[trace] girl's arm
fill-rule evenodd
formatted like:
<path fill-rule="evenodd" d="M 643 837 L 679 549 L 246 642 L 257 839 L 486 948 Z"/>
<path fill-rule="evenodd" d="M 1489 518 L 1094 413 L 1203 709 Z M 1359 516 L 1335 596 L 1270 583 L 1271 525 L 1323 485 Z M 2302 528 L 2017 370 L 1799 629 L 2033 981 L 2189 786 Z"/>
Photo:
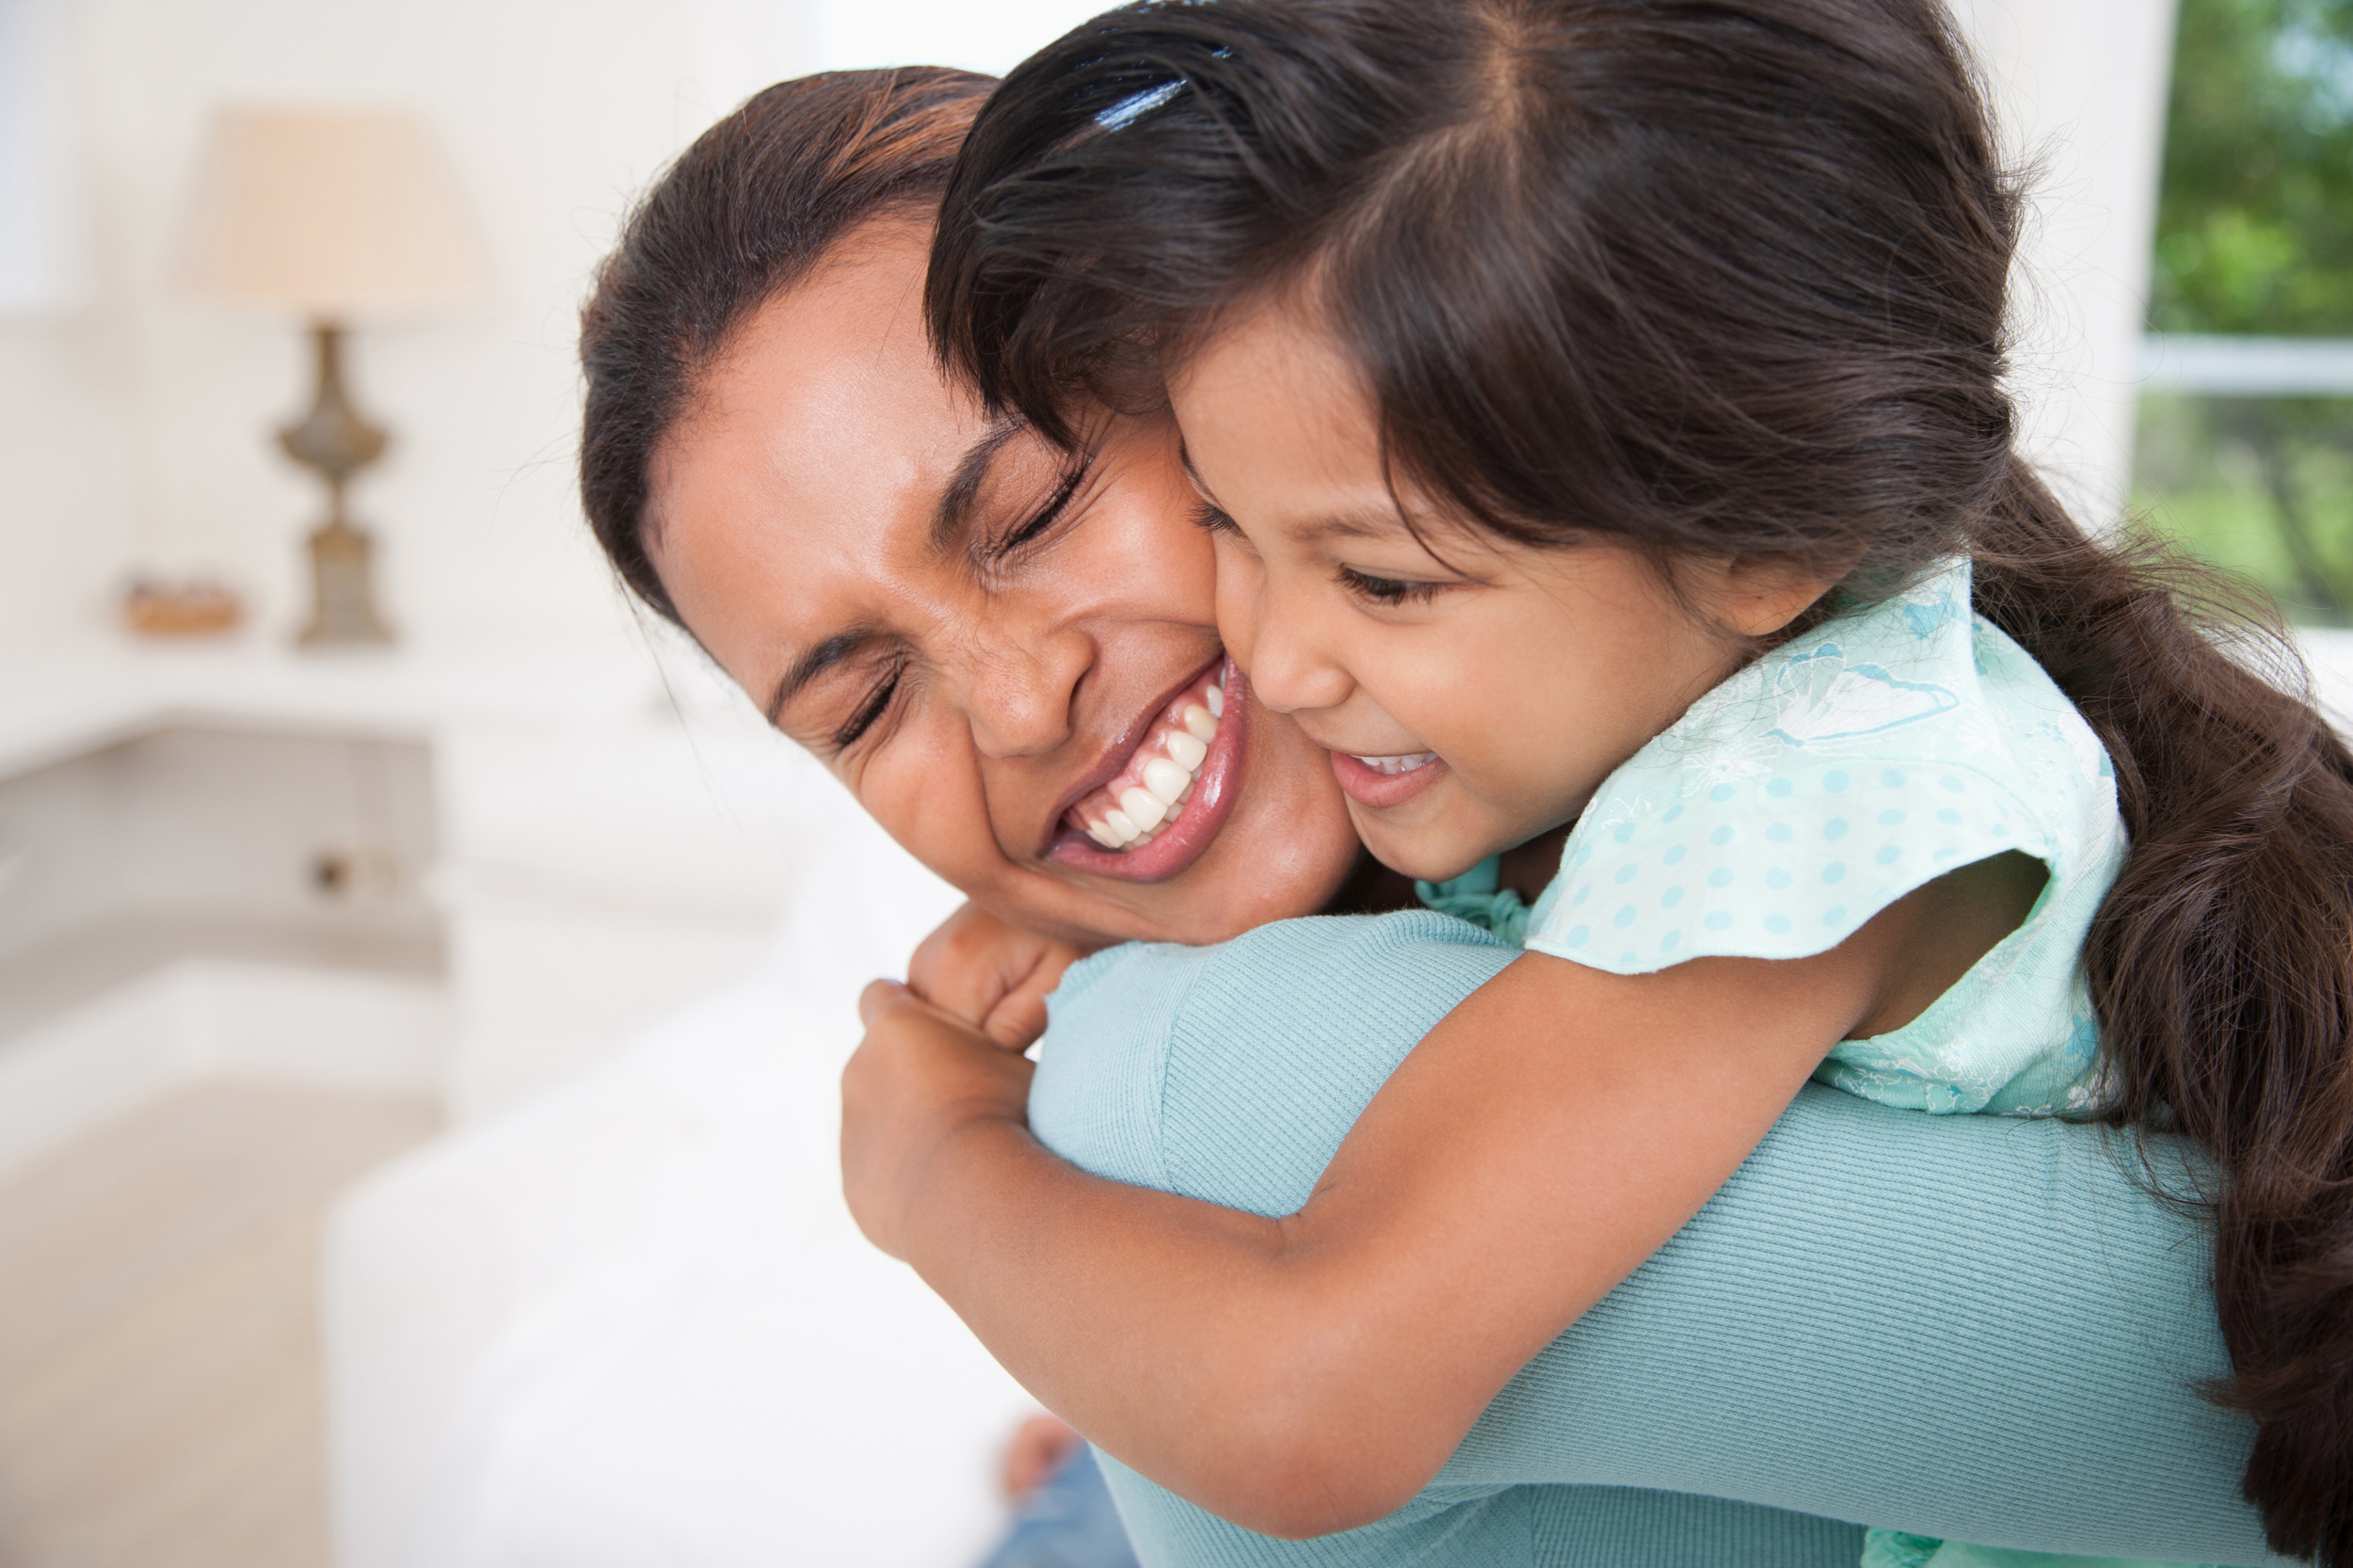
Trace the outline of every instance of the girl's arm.
<path fill-rule="evenodd" d="M 1533 954 L 1521 958 L 1448 1016 L 1380 1091 L 1297 1214 L 1270 1219 L 1090 1178 L 1039 1148 L 1025 1127 L 1025 1075 L 1009 1061 L 977 1060 L 972 1082 L 934 1069 L 971 1049 L 963 1027 L 899 992 L 872 997 L 870 1043 L 846 1076 L 845 1162 L 854 1209 L 877 1243 L 911 1261 L 1027 1387 L 1115 1456 L 1216 1514 L 1274 1535 L 1317 1535 L 1382 1518 L 1424 1487 L 1513 1374 L 1670 1238 L 1732 1174 L 1834 1041 L 1879 1012 L 1926 930 L 1953 923 L 1955 878 L 1900 900 L 1832 952 L 1799 960 L 1705 959 L 1630 978 Z"/>
<path fill-rule="evenodd" d="M 1890 1111 L 1809 1086 L 1740 1170 L 1681 1233 L 1509 1384 L 1438 1479 L 1468 1489 L 1551 1482 L 1689 1492 L 2027 1550 L 2228 1563 L 2267 1562 L 2259 1520 L 2237 1495 L 2251 1429 L 2197 1396 L 2199 1384 L 2228 1372 L 2205 1282 L 2210 1255 L 2194 1220 L 2151 1199 L 2102 1129 Z M 1286 1214 L 1303 1205 L 1358 1114 L 1419 1038 L 1513 955 L 1482 932 L 1432 915 L 1281 921 L 1215 950 L 1129 947 L 1089 962 L 1060 993 L 1032 1113 L 1051 1147 L 1117 1183 L 1166 1188 L 1259 1215 Z M 891 1076 L 932 1080 L 943 1097 L 1019 1098 L 1030 1067 L 1005 1052 L 922 1031 L 861 1067 L 861 1096 Z M 1121 1485 L 1130 1530 L 1207 1561 L 1289 1560 L 1261 1538 L 1236 1533 L 1151 1487 Z M 1391 1536 L 1455 1528 L 1424 1509 L 1382 1524 L 1357 1557 L 1347 1540 L 1319 1544 L 1316 1561 L 1392 1560 Z M 1049 1316 L 1063 1305 L 1043 1285 L 1031 1304 Z"/>

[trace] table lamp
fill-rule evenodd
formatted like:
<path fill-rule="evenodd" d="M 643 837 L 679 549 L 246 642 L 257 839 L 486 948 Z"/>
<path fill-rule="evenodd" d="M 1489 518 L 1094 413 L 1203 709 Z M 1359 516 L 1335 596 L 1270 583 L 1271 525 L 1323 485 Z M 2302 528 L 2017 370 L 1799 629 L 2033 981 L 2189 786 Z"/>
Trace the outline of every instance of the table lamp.
<path fill-rule="evenodd" d="M 345 512 L 345 486 L 352 475 L 383 454 L 388 433 L 358 413 L 343 381 L 343 344 L 347 323 L 360 316 L 412 311 L 477 296 L 487 286 L 487 267 L 456 190 L 424 124 L 398 108 L 239 108 L 217 114 L 202 169 L 181 280 L 193 294 L 216 300 L 292 311 L 308 319 L 314 350 L 316 390 L 308 413 L 278 433 L 285 454 L 321 475 L 328 491 L 327 518 L 309 535 L 313 610 L 297 641 L 306 646 L 381 644 L 392 636 L 376 605 L 371 577 L 372 540 Z"/>

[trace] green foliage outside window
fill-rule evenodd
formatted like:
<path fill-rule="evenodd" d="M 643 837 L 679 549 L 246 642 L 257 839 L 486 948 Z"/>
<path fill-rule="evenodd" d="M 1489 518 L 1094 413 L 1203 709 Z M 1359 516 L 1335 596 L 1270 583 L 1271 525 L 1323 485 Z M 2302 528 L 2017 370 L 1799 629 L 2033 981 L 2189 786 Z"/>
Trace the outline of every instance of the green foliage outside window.
<path fill-rule="evenodd" d="M 2353 0 L 2182 0 L 2160 200 L 2152 326 L 2158 331 L 2353 337 Z"/>
<path fill-rule="evenodd" d="M 2353 0 L 2182 0 L 2157 229 L 2151 328 L 2162 332 L 2353 338 Z M 2142 399 L 2135 508 L 2272 591 L 2300 618 L 2353 622 L 2353 399 L 2217 397 L 2151 393 Z"/>

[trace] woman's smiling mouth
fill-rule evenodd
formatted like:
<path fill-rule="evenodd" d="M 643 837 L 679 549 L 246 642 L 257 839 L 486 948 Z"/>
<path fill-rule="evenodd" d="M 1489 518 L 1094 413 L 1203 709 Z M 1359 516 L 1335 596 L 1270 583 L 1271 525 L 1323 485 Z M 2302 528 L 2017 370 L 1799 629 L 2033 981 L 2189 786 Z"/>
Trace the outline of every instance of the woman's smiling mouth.
<path fill-rule="evenodd" d="M 1202 676 L 1175 699 L 1112 782 L 1081 798 L 1065 812 L 1064 820 L 1111 851 L 1139 848 L 1152 840 L 1163 826 L 1178 819 L 1206 762 L 1209 744 L 1215 740 L 1225 706 L 1225 690 L 1215 678 L 1221 671 Z"/>
<path fill-rule="evenodd" d="M 1190 680 L 1145 723 L 1144 735 L 1107 781 L 1088 790 L 1061 813 L 1048 857 L 1054 861 L 1130 880 L 1159 880 L 1184 869 L 1214 837 L 1230 807 L 1247 723 L 1242 679 L 1228 658 L 1223 658 Z"/>

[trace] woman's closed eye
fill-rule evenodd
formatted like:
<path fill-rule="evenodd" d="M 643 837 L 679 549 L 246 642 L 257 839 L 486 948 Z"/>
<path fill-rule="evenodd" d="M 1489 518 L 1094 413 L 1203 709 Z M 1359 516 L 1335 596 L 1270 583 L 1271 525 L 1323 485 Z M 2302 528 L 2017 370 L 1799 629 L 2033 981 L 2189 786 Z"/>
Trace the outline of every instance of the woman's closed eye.
<path fill-rule="evenodd" d="M 1000 536 L 985 544 L 982 556 L 992 564 L 1003 561 L 1044 537 L 1066 514 L 1091 471 L 1091 464 L 1083 461 L 1071 468 L 1037 509 Z"/>
<path fill-rule="evenodd" d="M 848 718 L 830 736 L 832 748 L 837 754 L 849 748 L 869 733 L 890 712 L 896 701 L 904 680 L 905 664 L 902 660 L 893 662 L 885 667 Z"/>

